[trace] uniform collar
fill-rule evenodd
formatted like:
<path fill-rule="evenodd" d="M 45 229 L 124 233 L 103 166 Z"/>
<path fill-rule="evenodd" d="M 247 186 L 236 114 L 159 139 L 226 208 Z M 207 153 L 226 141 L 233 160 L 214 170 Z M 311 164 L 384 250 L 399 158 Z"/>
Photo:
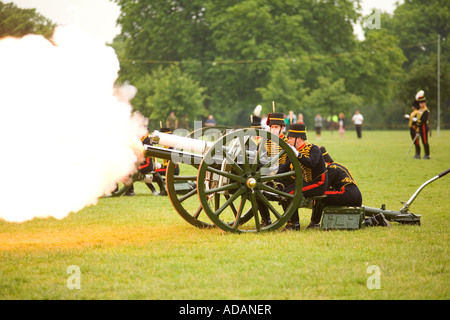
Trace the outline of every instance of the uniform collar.
<path fill-rule="evenodd" d="M 307 141 L 303 141 L 303 143 L 297 150 L 299 151 L 305 147 L 307 143 Z"/>

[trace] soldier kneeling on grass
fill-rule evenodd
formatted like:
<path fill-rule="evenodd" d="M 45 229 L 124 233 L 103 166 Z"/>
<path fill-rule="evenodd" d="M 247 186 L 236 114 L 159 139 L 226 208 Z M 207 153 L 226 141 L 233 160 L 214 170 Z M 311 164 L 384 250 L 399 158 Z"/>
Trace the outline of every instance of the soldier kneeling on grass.
<path fill-rule="evenodd" d="M 360 207 L 362 204 L 362 196 L 360 191 L 353 176 L 347 167 L 333 160 L 327 151 L 325 147 L 321 146 L 320 149 L 327 167 L 328 175 L 328 188 L 325 193 L 326 197 L 323 201 L 324 206 L 347 206 Z M 384 215 L 381 213 L 373 217 L 366 218 L 365 223 L 369 226 L 390 226 L 390 223 L 385 219 Z"/>
<path fill-rule="evenodd" d="M 153 161 L 153 158 L 149 157 L 144 160 L 144 162 L 139 164 L 138 169 L 141 174 L 144 175 L 153 171 L 155 166 L 157 167 L 158 163 Z M 149 137 L 149 136 L 148 132 L 147 134 L 140 138 L 143 145 L 150 145 L 151 141 Z M 132 184 L 129 189 L 128 189 L 124 195 L 127 196 L 134 196 L 135 194 L 134 189 L 134 185 Z M 146 183 L 147 186 L 151 191 L 154 195 L 157 195 L 158 193 L 152 183 Z"/>
<path fill-rule="evenodd" d="M 302 168 L 303 182 L 302 193 L 305 198 L 320 196 L 324 195 L 328 184 L 328 177 L 325 163 L 320 150 L 318 146 L 307 141 L 306 128 L 304 124 L 291 124 L 289 127 L 288 138 L 288 142 L 295 154 Z M 288 222 L 284 230 L 300 230 L 300 226 L 298 210 L 296 210 Z M 310 223 L 306 229 L 318 228 L 321 217 L 321 212 L 313 210 Z M 285 164 L 280 165 L 278 172 L 287 172 L 292 170 L 290 159 L 288 159 Z M 294 193 L 295 183 L 287 186 L 283 192 Z M 282 205 L 287 208 L 287 202 Z"/>

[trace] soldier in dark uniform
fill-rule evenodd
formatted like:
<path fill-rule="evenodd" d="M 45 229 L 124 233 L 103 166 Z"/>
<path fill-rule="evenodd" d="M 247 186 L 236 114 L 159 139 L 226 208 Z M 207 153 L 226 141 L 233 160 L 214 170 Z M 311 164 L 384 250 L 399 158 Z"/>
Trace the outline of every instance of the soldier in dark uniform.
<path fill-rule="evenodd" d="M 145 159 L 144 163 L 141 163 L 138 168 L 139 172 L 144 175 L 153 171 L 154 166 L 153 165 L 153 158 L 150 157 Z M 147 145 L 151 144 L 150 138 L 148 133 L 140 139 L 143 145 L 147 144 Z M 134 191 L 134 187 L 132 184 L 129 189 L 125 192 L 124 196 L 133 196 L 135 195 Z M 146 183 L 147 187 L 150 189 L 152 193 L 156 195 L 157 193 L 156 189 L 155 188 L 152 183 Z"/>
<path fill-rule="evenodd" d="M 283 133 L 283 129 L 285 125 L 283 113 L 272 113 L 268 115 L 266 123 L 270 128 L 270 132 L 275 135 L 282 139 L 287 143 L 287 137 L 285 137 Z M 266 205 L 261 201 L 257 198 L 258 207 L 261 217 L 261 224 L 263 227 L 271 224 L 270 212 Z M 269 157 L 279 153 L 282 149 L 279 145 L 272 141 L 267 141 L 265 148 L 266 148 Z M 286 161 L 287 155 L 283 155 L 278 161 L 279 165 L 284 164 Z"/>
<path fill-rule="evenodd" d="M 417 114 L 417 125 L 419 129 L 419 133 L 424 147 L 424 151 L 425 155 L 424 155 L 423 159 L 430 159 L 430 150 L 428 138 L 429 128 L 429 115 L 430 113 L 427 107 L 426 102 L 425 96 L 421 95 L 423 96 L 419 96 L 417 100 L 420 106 L 420 108 Z"/>
<path fill-rule="evenodd" d="M 326 197 L 323 201 L 323 205 L 346 206 L 354 206 L 358 207 L 362 205 L 362 196 L 354 178 L 347 167 L 334 161 L 323 146 L 320 149 L 327 166 L 328 176 L 328 188 L 325 193 Z"/>
<path fill-rule="evenodd" d="M 165 175 L 169 160 L 164 159 L 163 162 L 162 167 L 156 170 L 155 171 L 155 172 L 159 172 L 161 175 Z M 159 130 L 161 133 L 172 134 L 172 133 L 171 129 L 166 127 L 167 128 L 162 128 Z M 178 164 L 175 165 L 174 175 L 179 175 L 180 170 Z M 173 149 L 172 147 L 164 146 L 164 148 Z"/>
<path fill-rule="evenodd" d="M 318 146 L 307 141 L 306 128 L 304 124 L 291 124 L 288 133 L 288 142 L 293 148 L 302 169 L 303 180 L 302 193 L 305 198 L 307 198 L 324 195 L 328 185 L 328 176 L 326 166 L 321 152 Z M 285 230 L 299 230 L 300 228 L 298 209 L 290 219 L 287 224 Z M 322 213 L 321 211 L 313 210 L 310 223 L 307 228 L 318 228 Z M 278 172 L 286 172 L 292 170 L 289 158 L 285 164 L 281 165 Z M 283 191 L 290 193 L 294 193 L 295 184 L 291 184 Z"/>
<path fill-rule="evenodd" d="M 257 129 L 261 129 L 261 121 L 262 121 L 261 117 L 254 115 L 252 115 L 251 120 L 251 128 Z"/>
<path fill-rule="evenodd" d="M 419 111 L 420 107 L 418 101 L 416 100 L 415 99 L 411 106 L 412 110 L 412 111 L 408 116 L 406 113 L 405 118 L 409 118 L 409 127 L 411 138 L 414 142 L 416 153 L 414 157 L 416 159 L 420 159 L 420 143 L 419 139 L 417 135 L 419 135 L 419 130 L 417 124 L 417 115 Z"/>
<path fill-rule="evenodd" d="M 323 201 L 323 206 L 347 206 L 360 207 L 362 204 L 362 196 L 360 191 L 356 184 L 355 180 L 347 167 L 334 161 L 323 146 L 319 149 L 321 149 L 323 157 L 327 165 L 328 175 L 328 189 L 325 193 L 326 197 Z M 388 227 L 392 226 L 382 213 L 365 218 L 365 222 L 366 226 L 379 226 Z"/>
<path fill-rule="evenodd" d="M 261 121 L 262 121 L 261 117 L 255 115 L 251 115 L 251 126 L 249 126 L 253 129 L 261 129 Z M 252 138 L 254 144 L 253 148 L 256 150 L 256 149 L 259 144 L 261 140 L 261 137 L 257 136 Z"/>
<path fill-rule="evenodd" d="M 162 177 L 166 175 L 167 168 L 168 166 L 169 160 L 163 159 L 163 161 L 162 165 L 154 170 L 155 171 L 154 180 L 161 186 L 165 186 L 165 184 Z M 159 132 L 167 134 L 172 134 L 172 130 L 170 128 L 166 127 L 164 128 L 160 128 Z M 179 165 L 175 163 L 174 175 L 177 176 L 179 175 L 180 171 Z M 167 193 L 165 189 L 165 187 L 161 187 L 160 194 L 161 195 L 167 195 Z M 170 149 L 174 149 L 172 147 L 164 146 L 164 148 Z"/>

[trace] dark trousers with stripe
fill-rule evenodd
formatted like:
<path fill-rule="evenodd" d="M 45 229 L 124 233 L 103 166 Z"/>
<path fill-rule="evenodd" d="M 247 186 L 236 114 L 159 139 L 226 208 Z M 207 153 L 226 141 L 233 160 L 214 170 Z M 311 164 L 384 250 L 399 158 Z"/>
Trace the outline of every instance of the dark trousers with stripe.
<path fill-rule="evenodd" d="M 303 186 L 302 193 L 305 198 L 309 198 L 317 196 L 321 196 L 324 195 L 328 186 L 328 176 L 325 172 L 318 180 L 310 184 Z M 314 212 L 314 209 L 312 213 L 311 220 L 315 223 L 319 223 L 321 218 L 321 212 Z M 295 210 L 293 214 L 288 223 L 299 223 L 299 215 L 298 210 Z M 286 187 L 287 188 L 283 191 L 288 193 L 292 193 L 295 187 L 295 183 L 291 185 Z M 285 211 L 290 203 L 284 203 L 283 207 Z"/>
<path fill-rule="evenodd" d="M 420 140 L 418 137 L 416 140 L 416 136 L 418 133 L 415 127 L 410 127 L 410 135 L 412 140 L 414 141 L 415 138 L 415 140 L 414 144 L 415 144 L 416 155 L 420 155 L 421 148 L 420 147 Z"/>
<path fill-rule="evenodd" d="M 352 184 L 348 184 L 338 191 L 331 191 L 329 190 L 325 192 L 326 197 L 323 201 L 324 205 L 329 206 L 329 205 L 338 206 L 354 206 L 358 207 L 362 205 L 362 197 L 361 193 L 359 189 L 356 185 Z"/>
<path fill-rule="evenodd" d="M 429 146 L 428 137 L 429 129 L 428 124 L 421 124 L 419 127 L 419 131 L 422 142 L 424 147 L 425 155 L 428 156 L 430 155 L 430 150 Z"/>

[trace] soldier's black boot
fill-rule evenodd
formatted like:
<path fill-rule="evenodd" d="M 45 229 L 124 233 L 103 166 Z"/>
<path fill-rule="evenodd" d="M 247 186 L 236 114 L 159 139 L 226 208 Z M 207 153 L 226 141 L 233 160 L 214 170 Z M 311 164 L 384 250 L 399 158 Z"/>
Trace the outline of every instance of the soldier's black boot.
<path fill-rule="evenodd" d="M 320 223 L 322 216 L 323 209 L 323 205 L 322 200 L 314 200 L 313 205 L 312 211 L 311 220 L 310 224 L 308 225 L 306 229 L 315 229 L 320 227 Z"/>
<path fill-rule="evenodd" d="M 264 227 L 268 226 L 268 225 L 272 224 L 272 222 L 270 216 L 268 217 L 262 217 L 261 222 L 261 226 Z"/>
<path fill-rule="evenodd" d="M 421 152 L 420 147 L 421 146 L 415 145 L 416 152 L 414 158 L 414 159 L 418 159 L 422 158 L 420 156 L 420 150 Z"/>
<path fill-rule="evenodd" d="M 299 222 L 289 221 L 288 221 L 285 227 L 282 231 L 299 231 L 300 229 L 300 224 Z"/>
<path fill-rule="evenodd" d="M 146 183 L 147 186 L 154 195 L 158 195 L 159 194 L 156 189 L 153 185 L 152 183 Z"/>
<path fill-rule="evenodd" d="M 429 156 L 430 152 L 429 146 L 428 144 L 424 146 L 425 151 L 425 155 L 423 159 L 430 159 L 430 154 Z"/>
<path fill-rule="evenodd" d="M 298 210 L 296 210 L 288 221 L 285 227 L 282 231 L 299 231 L 300 229 L 300 224 L 299 219 Z"/>
<path fill-rule="evenodd" d="M 309 225 L 305 228 L 308 230 L 312 229 L 316 229 L 320 228 L 320 224 L 318 223 L 313 222 L 315 221 L 311 221 Z"/>
<path fill-rule="evenodd" d="M 134 196 L 135 194 L 134 190 L 134 186 L 132 184 L 129 189 L 126 191 L 124 195 L 127 196 Z"/>

